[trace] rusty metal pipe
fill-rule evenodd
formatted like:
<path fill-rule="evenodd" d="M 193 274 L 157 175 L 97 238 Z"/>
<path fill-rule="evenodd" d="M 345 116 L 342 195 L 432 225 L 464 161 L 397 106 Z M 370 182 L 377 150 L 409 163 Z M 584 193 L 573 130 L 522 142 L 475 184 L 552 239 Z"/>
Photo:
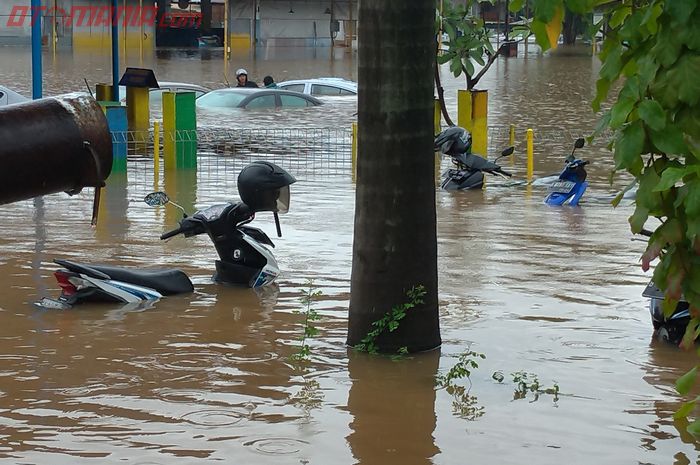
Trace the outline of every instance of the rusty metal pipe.
<path fill-rule="evenodd" d="M 112 141 L 106 118 L 100 106 L 88 93 L 74 93 L 0 108 L 0 188 L 0 205 L 58 192 L 76 193 L 85 187 L 101 187 L 110 174 L 112 166 Z"/>

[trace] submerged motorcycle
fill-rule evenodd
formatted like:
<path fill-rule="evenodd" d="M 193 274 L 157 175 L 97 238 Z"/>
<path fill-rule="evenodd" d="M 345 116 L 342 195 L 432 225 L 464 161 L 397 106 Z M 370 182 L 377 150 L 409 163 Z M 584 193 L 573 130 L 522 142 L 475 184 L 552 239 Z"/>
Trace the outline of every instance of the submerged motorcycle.
<path fill-rule="evenodd" d="M 549 188 L 549 192 L 544 202 L 549 205 L 558 206 L 565 205 L 576 206 L 588 187 L 586 180 L 587 174 L 585 167 L 589 162 L 574 157 L 575 150 L 581 148 L 586 144 L 583 138 L 580 138 L 575 141 L 574 147 L 571 153 L 565 160 L 565 166 L 558 178 Z"/>
<path fill-rule="evenodd" d="M 237 181 L 241 202 L 215 205 L 188 216 L 183 208 L 171 201 L 164 192 L 155 192 L 146 196 L 144 200 L 149 206 L 162 206 L 170 203 L 184 212 L 178 227 L 161 235 L 161 241 L 181 234 L 190 237 L 206 233 L 213 242 L 220 259 L 215 262 L 216 272 L 213 278 L 217 282 L 234 284 L 255 288 L 271 284 L 280 273 L 279 267 L 271 250 L 275 245 L 262 230 L 246 225 L 254 219 L 256 212 L 273 211 L 278 237 L 282 236 L 278 214 L 287 213 L 290 202 L 290 186 L 297 180 L 277 165 L 267 162 L 255 162 L 242 169 Z M 164 296 L 188 293 L 194 290 L 192 283 L 183 271 L 175 269 L 149 271 L 100 265 L 87 264 L 58 259 L 54 262 L 63 267 L 54 273 L 62 292 L 58 299 L 45 298 L 36 304 L 40 307 L 66 309 L 86 301 L 100 301 L 130 303 L 156 300 Z"/>
<path fill-rule="evenodd" d="M 643 291 L 642 296 L 649 299 L 649 309 L 655 336 L 659 339 L 676 345 L 680 344 L 686 331 L 687 326 L 691 318 L 687 300 L 682 295 L 672 314 L 665 316 L 662 306 L 664 299 L 664 292 L 651 279 Z M 639 234 L 649 237 L 654 233 L 644 229 Z"/>
<path fill-rule="evenodd" d="M 451 127 L 442 131 L 435 139 L 434 148 L 444 154 L 450 156 L 456 168 L 447 170 L 443 175 L 444 179 L 441 185 L 442 189 L 449 190 L 475 189 L 483 187 L 484 173 L 507 178 L 513 176 L 505 171 L 496 163 L 500 158 L 510 155 L 514 152 L 514 147 L 510 147 L 502 151 L 501 155 L 493 161 L 489 161 L 482 157 L 471 153 L 472 139 L 470 133 L 461 127 Z"/>

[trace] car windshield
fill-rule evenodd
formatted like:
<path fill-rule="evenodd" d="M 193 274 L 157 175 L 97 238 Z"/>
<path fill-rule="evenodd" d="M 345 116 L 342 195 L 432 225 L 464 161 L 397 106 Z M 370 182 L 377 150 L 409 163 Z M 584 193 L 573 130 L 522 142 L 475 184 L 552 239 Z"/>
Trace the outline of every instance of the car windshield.
<path fill-rule="evenodd" d="M 204 95 L 197 99 L 197 104 L 208 107 L 223 108 L 230 108 L 237 107 L 247 96 L 247 94 L 230 91 L 214 91 Z"/>

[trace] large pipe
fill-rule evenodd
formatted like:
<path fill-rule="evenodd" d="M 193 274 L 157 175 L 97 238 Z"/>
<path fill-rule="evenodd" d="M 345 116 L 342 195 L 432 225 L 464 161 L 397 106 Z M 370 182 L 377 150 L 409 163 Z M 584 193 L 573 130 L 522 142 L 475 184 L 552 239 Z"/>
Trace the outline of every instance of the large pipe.
<path fill-rule="evenodd" d="M 101 187 L 110 174 L 112 165 L 112 141 L 106 118 L 99 104 L 87 94 L 77 93 L 7 106 L 0 108 L 0 167 L 0 205 L 58 192 L 78 193 L 83 187 Z"/>
<path fill-rule="evenodd" d="M 117 16 L 118 8 L 118 0 L 112 0 L 112 43 L 112 64 L 113 86 L 113 101 L 118 102 L 120 101 L 119 81 L 120 81 L 119 68 L 119 21 Z"/>

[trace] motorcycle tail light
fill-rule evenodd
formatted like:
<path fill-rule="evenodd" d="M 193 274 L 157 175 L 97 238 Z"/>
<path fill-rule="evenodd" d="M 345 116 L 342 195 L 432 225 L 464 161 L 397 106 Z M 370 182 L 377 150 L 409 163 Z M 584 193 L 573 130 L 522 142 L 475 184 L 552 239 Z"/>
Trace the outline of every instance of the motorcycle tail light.
<path fill-rule="evenodd" d="M 55 271 L 54 275 L 58 283 L 62 290 L 62 294 L 66 296 L 70 296 L 74 295 L 78 291 L 74 284 L 70 280 L 71 275 L 63 271 Z"/>

